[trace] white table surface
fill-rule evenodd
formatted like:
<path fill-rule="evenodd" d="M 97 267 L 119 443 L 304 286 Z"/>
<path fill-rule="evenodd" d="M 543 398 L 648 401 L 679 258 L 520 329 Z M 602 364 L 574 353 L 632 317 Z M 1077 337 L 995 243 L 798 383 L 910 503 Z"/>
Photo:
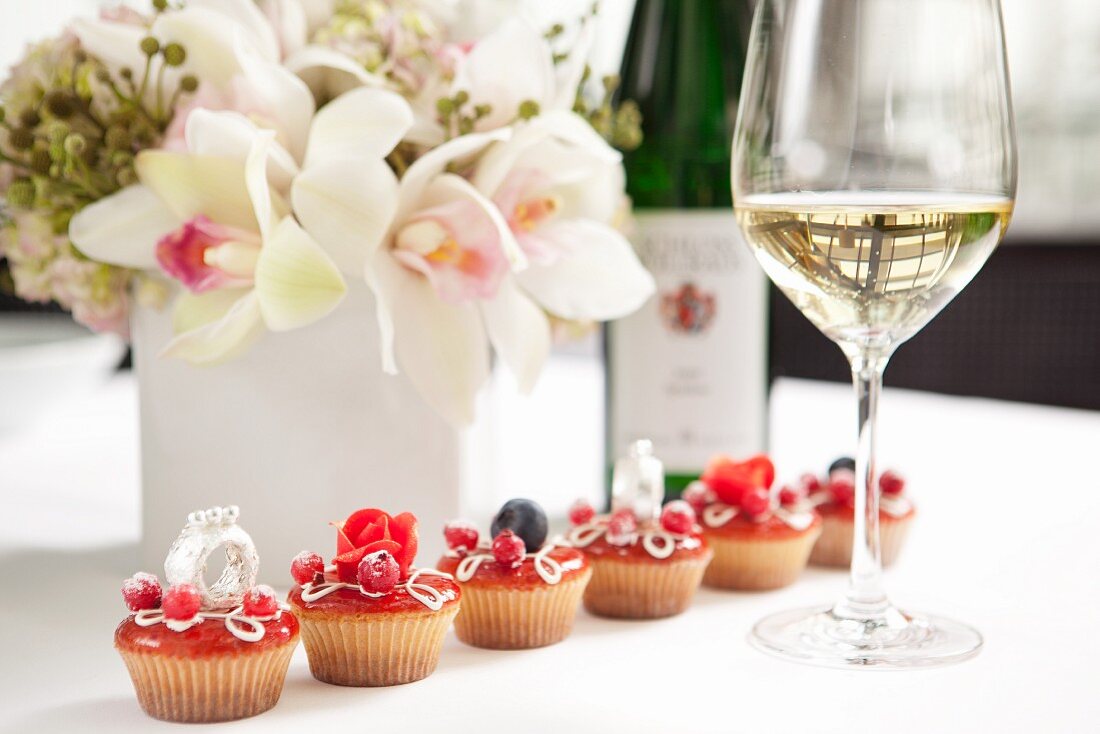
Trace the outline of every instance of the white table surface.
<path fill-rule="evenodd" d="M 279 706 L 258 718 L 216 726 L 224 732 L 301 732 L 341 723 L 344 731 L 553 732 L 977 732 L 1100 732 L 1100 642 L 1095 613 L 1100 598 L 1100 546 L 1095 518 L 1100 516 L 1100 414 L 890 391 L 882 405 L 882 463 L 907 473 L 920 513 L 904 554 L 886 578 L 898 601 L 970 621 L 986 635 L 986 647 L 976 659 L 950 668 L 902 673 L 835 671 L 790 665 L 755 652 L 744 640 L 751 623 L 768 611 L 830 600 L 842 589 L 843 573 L 810 570 L 794 587 L 772 593 L 740 594 L 701 590 L 692 609 L 678 618 L 653 622 L 614 622 L 580 613 L 573 636 L 561 645 L 534 651 L 494 652 L 469 648 L 449 636 L 437 672 L 425 681 L 390 689 L 348 689 L 324 685 L 310 678 L 303 649 L 297 649 Z M 123 665 L 112 647 L 112 630 L 124 616 L 118 582 L 135 570 L 139 528 L 135 399 L 131 382 L 121 377 L 87 399 L 56 412 L 21 434 L 0 437 L 0 655 L 0 732 L 179 732 L 188 728 L 154 722 L 140 712 Z M 853 409 L 846 388 L 785 380 L 773 391 L 773 453 L 783 477 L 822 466 L 849 448 Z"/>

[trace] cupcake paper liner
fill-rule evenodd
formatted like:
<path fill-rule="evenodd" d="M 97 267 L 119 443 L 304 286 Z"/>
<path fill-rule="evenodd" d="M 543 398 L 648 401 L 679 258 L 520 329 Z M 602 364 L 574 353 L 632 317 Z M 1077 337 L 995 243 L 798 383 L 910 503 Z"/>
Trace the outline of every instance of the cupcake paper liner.
<path fill-rule="evenodd" d="M 463 584 L 462 608 L 455 622 L 456 635 L 461 641 L 477 647 L 493 649 L 526 649 L 547 646 L 561 641 L 570 634 L 581 599 L 592 575 L 592 569 L 586 569 L 581 573 L 570 576 L 557 584 L 518 588 L 503 588 L 474 584 Z"/>
<path fill-rule="evenodd" d="M 257 715 L 273 707 L 279 700 L 287 670 L 297 641 L 296 637 L 289 642 L 259 652 L 234 655 L 221 655 L 204 658 L 175 657 L 151 652 L 119 651 L 129 671 L 141 707 L 151 717 L 167 721 L 185 723 L 208 723 L 241 719 Z"/>
<path fill-rule="evenodd" d="M 757 591 L 781 588 L 794 582 L 805 567 L 812 548 L 820 533 L 820 527 L 790 538 L 775 539 L 745 538 L 728 536 L 717 533 L 707 533 L 707 540 L 714 550 L 714 558 L 707 569 L 702 582 L 707 586 L 725 589 Z"/>
<path fill-rule="evenodd" d="M 590 612 L 600 616 L 631 619 L 653 619 L 677 615 L 689 607 L 713 553 L 708 550 L 705 555 L 681 560 L 659 561 L 623 561 L 604 558 L 590 557 L 594 573 L 584 597 L 585 608 Z"/>
<path fill-rule="evenodd" d="M 392 686 L 420 680 L 431 674 L 436 668 L 446 632 L 459 609 L 459 604 L 449 604 L 437 612 L 353 615 L 297 610 L 311 672 L 317 680 L 335 685 L 365 687 Z"/>
<path fill-rule="evenodd" d="M 835 567 L 848 567 L 851 562 L 853 535 L 853 521 L 847 518 L 834 516 L 825 516 L 822 533 L 811 554 L 809 562 L 813 565 Z M 880 541 L 882 565 L 889 566 L 895 561 L 900 552 L 909 528 L 912 517 L 907 517 L 902 519 L 880 522 Z"/>

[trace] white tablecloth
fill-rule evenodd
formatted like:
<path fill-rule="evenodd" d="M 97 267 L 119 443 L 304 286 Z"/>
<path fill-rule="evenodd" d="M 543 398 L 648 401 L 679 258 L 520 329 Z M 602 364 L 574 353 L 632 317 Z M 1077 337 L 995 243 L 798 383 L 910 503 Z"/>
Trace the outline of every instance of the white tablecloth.
<path fill-rule="evenodd" d="M 700 591 L 693 609 L 678 618 L 647 623 L 603 621 L 581 612 L 573 636 L 563 644 L 535 651 L 493 652 L 468 648 L 449 636 L 437 672 L 426 681 L 391 689 L 343 689 L 312 680 L 301 648 L 295 654 L 280 704 L 262 717 L 218 726 L 224 732 L 300 732 L 340 723 L 340 731 L 555 732 L 976 732 L 1100 732 L 1100 637 L 1095 620 L 1100 594 L 1100 549 L 1095 518 L 1100 516 L 1100 414 L 888 391 L 882 409 L 881 464 L 907 473 L 920 514 L 904 555 L 886 577 L 899 602 L 965 619 L 986 634 L 986 648 L 976 659 L 951 668 L 895 674 L 825 670 L 789 665 L 749 648 L 744 638 L 752 622 L 769 611 L 833 599 L 845 581 L 842 573 L 812 570 L 793 588 L 758 595 Z M 138 517 L 136 410 L 132 384 L 122 377 L 92 397 L 44 419 L 32 429 L 0 440 L 0 732 L 179 732 L 186 728 L 148 720 L 137 706 L 125 669 L 112 647 L 112 630 L 125 614 L 118 593 L 119 581 L 135 570 Z M 850 447 L 854 411 L 846 388 L 785 380 L 772 393 L 772 447 L 782 477 L 822 467 Z"/>

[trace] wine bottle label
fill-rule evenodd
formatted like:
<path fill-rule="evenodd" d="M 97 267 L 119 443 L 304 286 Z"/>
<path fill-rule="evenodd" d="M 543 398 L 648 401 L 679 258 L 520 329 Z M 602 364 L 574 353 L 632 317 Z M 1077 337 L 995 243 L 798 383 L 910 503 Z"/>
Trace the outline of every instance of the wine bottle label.
<path fill-rule="evenodd" d="M 636 229 L 631 239 L 641 259 L 654 276 L 658 292 L 638 312 L 613 324 L 609 331 L 609 431 L 611 456 L 622 456 L 633 441 L 649 438 L 671 474 L 697 474 L 716 452 L 744 456 L 764 450 L 766 395 L 766 279 L 741 237 L 732 210 L 651 210 L 636 213 Z"/>

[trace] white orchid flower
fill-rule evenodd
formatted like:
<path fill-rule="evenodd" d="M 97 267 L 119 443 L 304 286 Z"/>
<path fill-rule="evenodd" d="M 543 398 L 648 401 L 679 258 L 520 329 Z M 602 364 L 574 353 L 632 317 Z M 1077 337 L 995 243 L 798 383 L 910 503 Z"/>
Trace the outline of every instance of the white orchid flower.
<path fill-rule="evenodd" d="M 275 30 L 253 0 L 190 0 L 184 8 L 167 10 L 158 14 L 150 28 L 109 18 L 79 19 L 72 26 L 84 49 L 101 60 L 115 73 L 126 67 L 138 75 L 145 67 L 147 58 L 140 49 L 141 39 L 150 34 L 164 45 L 178 42 L 186 51 L 186 59 L 180 66 L 161 69 L 160 57 L 154 57 L 151 78 L 157 78 L 162 72 L 168 88 L 174 88 L 184 75 L 192 75 L 200 81 L 198 91 L 186 97 L 175 113 L 162 147 L 181 150 L 188 117 L 196 109 L 236 111 L 246 115 L 260 126 L 276 132 L 278 142 L 300 160 L 303 154 L 315 103 L 309 88 L 280 62 L 281 44 Z"/>
<path fill-rule="evenodd" d="M 583 118 L 571 112 L 554 112 L 538 117 L 519 127 L 509 140 L 494 144 L 482 157 L 471 180 L 482 195 L 491 200 L 502 214 L 530 266 L 514 275 L 522 289 L 549 312 L 564 319 L 605 321 L 623 317 L 640 307 L 655 291 L 654 280 L 641 264 L 628 240 L 611 225 L 623 210 L 625 178 L 618 153 L 607 144 Z"/>
<path fill-rule="evenodd" d="M 517 119 L 521 105 L 533 101 L 541 112 L 573 109 L 593 37 L 591 24 L 583 26 L 566 59 L 556 64 L 553 49 L 544 35 L 529 22 L 512 17 L 483 39 L 474 43 L 469 53 L 459 59 L 454 72 L 452 92 L 466 91 L 471 105 L 488 105 L 491 109 L 489 114 L 476 122 L 475 130 L 485 131 L 511 124 Z"/>
<path fill-rule="evenodd" d="M 530 390 L 551 348 L 548 316 L 517 286 L 510 273 L 524 265 L 524 256 L 499 210 L 462 177 L 447 170 L 464 164 L 490 145 L 507 139 L 510 130 L 461 136 L 427 153 L 408 168 L 400 182 L 383 161 L 413 125 L 413 113 L 403 98 L 385 90 L 362 88 L 342 96 L 318 113 L 302 174 L 294 181 L 293 206 L 304 226 L 347 272 L 362 271 L 376 296 L 384 368 L 393 374 L 399 365 L 432 407 L 457 425 L 473 421 L 475 395 L 489 375 L 491 346 L 517 375 L 522 387 Z"/>
<path fill-rule="evenodd" d="M 135 165 L 141 182 L 84 209 L 71 221 L 69 237 L 85 254 L 97 260 L 140 270 L 163 269 L 188 290 L 177 298 L 174 323 L 177 335 L 163 353 L 198 364 L 215 364 L 241 354 L 264 330 L 283 331 L 307 325 L 327 315 L 343 298 L 346 286 L 335 264 L 289 213 L 285 199 L 271 181 L 289 181 L 284 169 L 273 159 L 274 132 L 257 128 L 237 113 L 200 111 L 191 116 L 188 127 L 189 153 L 149 150 L 139 154 Z M 218 140 L 219 155 L 209 154 L 212 140 Z"/>

